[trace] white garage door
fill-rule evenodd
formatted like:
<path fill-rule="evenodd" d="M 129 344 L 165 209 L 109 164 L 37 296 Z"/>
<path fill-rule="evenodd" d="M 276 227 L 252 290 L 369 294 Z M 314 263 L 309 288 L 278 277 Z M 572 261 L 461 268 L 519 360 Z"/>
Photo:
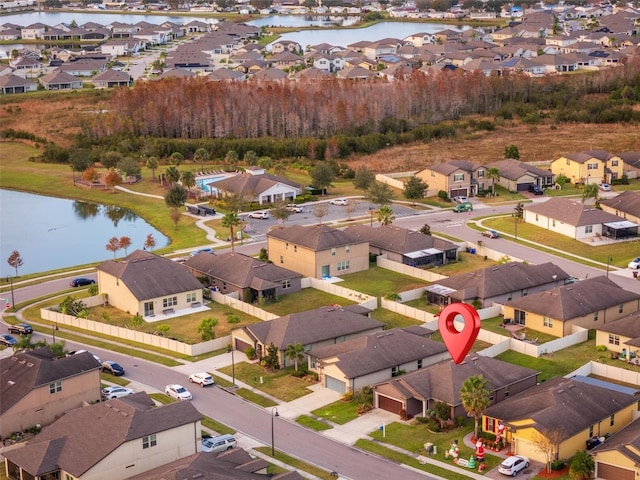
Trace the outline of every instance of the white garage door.
<path fill-rule="evenodd" d="M 330 389 L 339 393 L 344 394 L 346 391 L 346 386 L 345 382 L 339 380 L 333 377 L 329 376 L 325 376 L 325 379 L 326 387 Z"/>

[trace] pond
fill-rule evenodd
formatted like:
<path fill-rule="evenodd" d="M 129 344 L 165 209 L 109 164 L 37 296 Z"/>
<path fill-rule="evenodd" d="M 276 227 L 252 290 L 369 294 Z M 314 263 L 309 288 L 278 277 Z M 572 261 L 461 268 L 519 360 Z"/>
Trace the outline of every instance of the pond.
<path fill-rule="evenodd" d="M 18 251 L 24 263 L 18 270 L 19 275 L 41 272 L 101 261 L 113 258 L 113 253 L 105 249 L 106 245 L 111 237 L 129 237 L 132 241 L 127 253 L 137 249 L 142 249 L 148 235 L 152 234 L 156 242 L 156 249 L 168 245 L 168 238 L 130 210 L 121 207 L 49 197 L 0 189 L 0 223 L 2 227 L 0 233 L 0 276 L 15 275 L 15 269 L 6 262 L 14 249 Z M 124 251 L 118 251 L 118 258 L 124 257 Z"/>

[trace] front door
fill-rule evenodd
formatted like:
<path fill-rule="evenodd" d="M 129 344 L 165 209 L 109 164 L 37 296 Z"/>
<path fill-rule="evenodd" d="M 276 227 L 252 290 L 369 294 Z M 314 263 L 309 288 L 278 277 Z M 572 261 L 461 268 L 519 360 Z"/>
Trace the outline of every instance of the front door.
<path fill-rule="evenodd" d="M 330 276 L 330 266 L 328 265 L 323 265 L 321 271 L 322 269 L 322 278 L 329 278 Z"/>
<path fill-rule="evenodd" d="M 154 302 L 145 302 L 144 305 L 144 316 L 150 316 L 154 315 Z"/>

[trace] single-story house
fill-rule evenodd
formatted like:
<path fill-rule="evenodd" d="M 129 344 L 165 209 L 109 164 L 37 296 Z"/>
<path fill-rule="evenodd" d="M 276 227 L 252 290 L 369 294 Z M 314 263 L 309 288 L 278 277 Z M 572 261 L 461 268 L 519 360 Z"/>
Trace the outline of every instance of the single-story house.
<path fill-rule="evenodd" d="M 41 85 L 47 90 L 83 89 L 83 81 L 65 72 L 59 70 L 55 70 L 48 74 L 44 75 L 38 79 Z"/>
<path fill-rule="evenodd" d="M 284 294 L 300 291 L 302 275 L 298 273 L 267 262 L 263 262 L 252 257 L 239 253 L 230 252 L 230 253 L 212 255 L 208 253 L 200 253 L 188 259 L 184 264 L 196 277 L 205 277 L 207 285 L 225 294 L 237 292 L 238 298 L 248 303 L 252 303 L 261 299 L 273 299 Z"/>
<path fill-rule="evenodd" d="M 94 87 L 98 89 L 103 88 L 126 87 L 131 86 L 133 82 L 133 78 L 126 72 L 111 69 L 107 69 L 93 77 L 92 80 Z"/>
<path fill-rule="evenodd" d="M 33 91 L 37 91 L 38 86 L 38 82 L 35 80 L 24 78 L 11 74 L 0 75 L 0 93 L 5 94 L 24 93 Z"/>
<path fill-rule="evenodd" d="M 61 358 L 57 358 L 48 346 L 28 351 L 21 352 L 0 360 L 0 371 L 3 377 L 0 386 L 0 439 L 5 439 L 15 432 L 21 432 L 38 424 L 45 426 L 53 422 L 67 411 L 100 400 L 100 365 L 90 353 L 86 352 Z"/>
<path fill-rule="evenodd" d="M 505 427 L 505 441 L 511 445 L 510 451 L 544 463 L 546 459 L 538 446 L 543 441 L 553 442 L 556 446 L 551 459 L 565 459 L 573 457 L 577 451 L 584 450 L 588 440 L 595 436 L 599 437 L 616 432 L 629 424 L 638 410 L 638 396 L 619 391 L 618 385 L 611 384 L 611 389 L 570 378 L 556 377 L 550 379 L 486 409 L 482 419 L 482 430 L 495 434 L 501 422 Z"/>
<path fill-rule="evenodd" d="M 482 308 L 490 306 L 495 303 L 502 304 L 515 298 L 524 297 L 530 294 L 546 290 L 563 284 L 570 279 L 569 275 L 556 265 L 550 262 L 539 265 L 535 265 L 517 262 L 509 262 L 504 264 L 496 265 L 479 270 L 456 275 L 440 280 L 425 288 L 428 303 L 443 305 L 447 305 L 453 302 L 463 302 L 467 303 L 480 302 Z"/>
<path fill-rule="evenodd" d="M 588 452 L 593 456 L 595 464 L 595 478 L 603 480 L 634 480 L 640 476 L 640 419 L 636 419 L 625 427 L 615 433 L 604 442 L 600 443 Z"/>
<path fill-rule="evenodd" d="M 640 224 L 640 191 L 634 190 L 627 190 L 612 198 L 602 199 L 600 201 L 600 205 L 603 211 L 617 216 L 636 224 Z"/>
<path fill-rule="evenodd" d="M 235 349 L 243 351 L 247 348 L 251 347 L 255 349 L 257 357 L 261 358 L 267 354 L 267 349 L 271 344 L 278 348 L 280 364 L 283 368 L 294 363 L 285 357 L 284 353 L 288 345 L 301 344 L 306 352 L 313 348 L 347 341 L 353 338 L 381 332 L 384 324 L 368 317 L 369 310 L 357 305 L 343 306 L 335 305 L 291 314 L 271 320 L 249 325 L 232 331 L 232 342 Z"/>
<path fill-rule="evenodd" d="M 472 376 L 480 375 L 488 381 L 487 387 L 491 394 L 491 403 L 495 404 L 536 385 L 539 372 L 522 366 L 475 354 L 467 355 L 463 362 L 456 364 L 451 359 L 440 362 L 378 384 L 374 386 L 374 407 L 383 409 L 399 415 L 403 413 L 410 416 L 427 416 L 427 412 L 434 409 L 437 402 L 443 402 L 451 406 L 450 419 L 467 415 L 461 401 L 459 392 L 466 379 Z"/>
<path fill-rule="evenodd" d="M 437 265 L 442 265 L 457 259 L 458 246 L 452 242 L 416 231 L 392 225 L 388 225 L 374 228 L 366 225 L 356 225 L 348 227 L 345 231 L 369 243 L 369 254 L 380 255 L 392 261 L 412 266 Z"/>
<path fill-rule="evenodd" d="M 255 167 L 248 167 L 246 172 L 215 182 L 214 188 L 222 195 L 239 195 L 257 202 L 261 205 L 267 203 L 274 203 L 278 201 L 292 201 L 303 192 L 300 185 L 286 178 L 273 175 L 266 173 L 264 169 Z"/>
<path fill-rule="evenodd" d="M 608 323 L 640 310 L 640 295 L 620 288 L 616 283 L 603 275 L 570 284 L 531 294 L 525 297 L 517 298 L 504 303 L 504 317 L 509 318 L 518 323 L 534 330 L 560 337 L 573 333 L 573 325 L 588 329 L 598 328 Z"/>
<path fill-rule="evenodd" d="M 518 160 L 512 159 L 504 159 L 484 166 L 488 169 L 491 168 L 497 168 L 499 172 L 500 176 L 496 183 L 510 191 L 526 191 L 530 185 L 534 185 L 542 187 L 552 185 L 554 181 L 554 174 L 550 171 L 541 169 Z"/>
<path fill-rule="evenodd" d="M 6 460 L 5 469 L 8 478 L 23 478 L 97 480 L 108 478 L 112 480 L 122 480 L 177 459 L 197 453 L 200 449 L 202 416 L 190 402 L 177 402 L 157 407 L 145 391 L 127 396 L 73 409 L 68 412 L 21 447 L 3 453 Z"/>
<path fill-rule="evenodd" d="M 604 345 L 611 351 L 622 355 L 624 359 L 629 360 L 633 358 L 640 359 L 640 312 L 635 312 L 628 315 L 600 326 L 596 330 L 596 346 Z"/>
<path fill-rule="evenodd" d="M 178 310 L 190 309 L 195 306 L 200 306 L 203 300 L 202 284 L 196 278 L 185 266 L 166 258 L 146 251 L 137 250 L 119 261 L 110 260 L 102 263 L 97 267 L 98 283 L 101 294 L 106 294 L 109 304 L 133 315 L 138 314 L 145 317 L 150 317 L 160 313 L 173 314 Z"/>
<path fill-rule="evenodd" d="M 445 344 L 412 332 L 399 329 L 391 329 L 329 345 L 314 347 L 307 352 L 309 369 L 318 373 L 319 379 L 323 386 L 342 394 L 355 391 L 374 384 L 427 366 L 450 357 Z"/>

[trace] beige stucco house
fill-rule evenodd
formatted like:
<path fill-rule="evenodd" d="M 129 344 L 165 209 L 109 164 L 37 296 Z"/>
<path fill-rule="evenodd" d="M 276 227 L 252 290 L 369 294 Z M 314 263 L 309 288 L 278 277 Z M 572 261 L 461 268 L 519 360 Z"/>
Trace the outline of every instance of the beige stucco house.
<path fill-rule="evenodd" d="M 571 183 L 582 184 L 596 184 L 609 182 L 613 179 L 620 178 L 624 173 L 624 163 L 620 158 L 602 150 L 588 150 L 590 151 L 575 152 L 569 153 L 562 156 L 552 162 L 551 167 L 552 172 L 555 176 L 562 175 L 568 178 Z"/>
<path fill-rule="evenodd" d="M 5 467 L 8 478 L 50 478 L 86 480 L 122 480 L 180 458 L 195 454 L 200 450 L 202 416 L 190 402 L 177 402 L 157 407 L 152 399 L 144 391 L 127 396 L 71 410 L 20 448 L 5 452 Z"/>
<path fill-rule="evenodd" d="M 603 211 L 617 216 L 634 223 L 640 225 L 640 191 L 634 190 L 627 190 L 614 197 L 600 200 L 600 205 Z"/>
<path fill-rule="evenodd" d="M 613 321 L 602 326 L 596 329 L 596 346 L 602 345 L 607 347 L 610 351 L 622 354 L 622 358 L 628 360 L 635 358 L 636 360 L 640 359 L 640 312 L 634 312 L 626 316 Z"/>
<path fill-rule="evenodd" d="M 491 182 L 487 178 L 486 167 L 480 166 L 468 160 L 451 160 L 446 162 L 442 162 L 417 172 L 415 176 L 424 181 L 429 186 L 429 195 L 435 195 L 440 191 L 445 191 L 450 198 L 458 196 L 475 196 L 479 190 L 487 189 Z"/>
<path fill-rule="evenodd" d="M 369 243 L 345 232 L 321 224 L 310 226 L 295 226 L 272 229 L 267 235 L 267 245 L 270 261 L 277 265 L 300 273 L 305 276 L 317 278 L 325 278 L 367 270 L 369 266 Z"/>
<path fill-rule="evenodd" d="M 140 250 L 137 250 L 120 261 L 106 261 L 99 265 L 97 270 L 100 293 L 106 296 L 109 304 L 132 315 L 138 314 L 145 317 L 149 317 L 159 313 L 167 314 L 201 305 L 203 300 L 202 285 L 196 278 L 185 266 L 171 260 L 155 254 Z"/>
<path fill-rule="evenodd" d="M 640 462 L 637 461 L 640 457 L 640 419 L 636 419 L 625 427 L 614 434 L 603 443 L 601 443 L 591 450 L 590 452 L 595 462 L 595 478 L 603 480 L 634 480 L 640 477 Z"/>
<path fill-rule="evenodd" d="M 0 369 L 2 380 L 0 384 L 0 438 L 4 439 L 16 432 L 21 432 L 38 424 L 45 426 L 50 424 L 69 410 L 80 407 L 86 402 L 100 401 L 100 365 L 90 353 L 86 352 L 57 359 L 48 346 L 33 350 L 15 354 L 0 360 Z"/>

